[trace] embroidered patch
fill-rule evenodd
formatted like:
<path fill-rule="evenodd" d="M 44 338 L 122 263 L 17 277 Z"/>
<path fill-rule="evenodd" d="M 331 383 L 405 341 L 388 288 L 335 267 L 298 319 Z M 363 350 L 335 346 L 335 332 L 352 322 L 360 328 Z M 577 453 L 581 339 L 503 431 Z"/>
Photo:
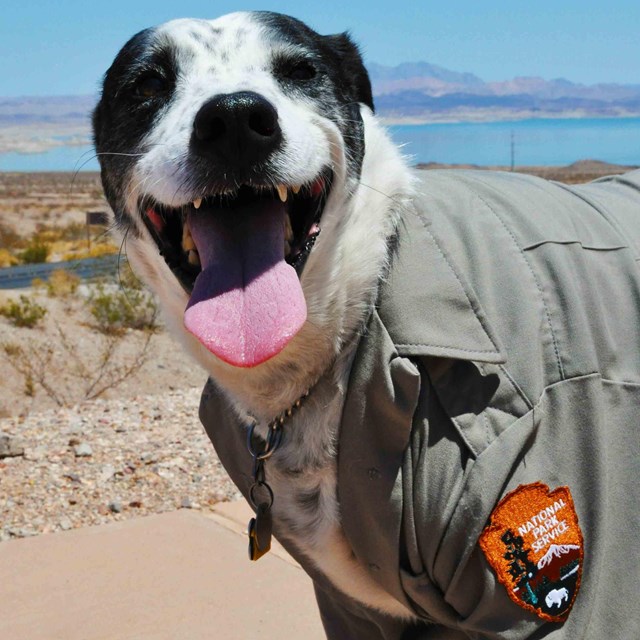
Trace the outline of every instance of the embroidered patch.
<path fill-rule="evenodd" d="M 573 501 L 568 487 L 560 487 L 552 491 L 543 483 L 538 482 L 526 485 L 521 485 L 504 497 L 492 513 L 489 523 L 480 536 L 479 543 L 490 565 L 514 602 L 545 620 L 559 622 L 566 620 L 579 590 L 583 561 L 583 539 Z"/>

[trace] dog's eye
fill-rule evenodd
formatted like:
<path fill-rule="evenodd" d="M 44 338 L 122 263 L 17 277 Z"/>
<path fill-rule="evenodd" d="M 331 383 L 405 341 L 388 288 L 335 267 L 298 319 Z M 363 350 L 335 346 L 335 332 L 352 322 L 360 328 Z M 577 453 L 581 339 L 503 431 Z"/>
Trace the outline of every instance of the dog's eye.
<path fill-rule="evenodd" d="M 301 81 L 313 79 L 316 74 L 316 70 L 312 64 L 307 61 L 301 61 L 294 64 L 289 68 L 286 71 L 284 75 L 290 80 Z"/>
<path fill-rule="evenodd" d="M 165 80 L 157 76 L 149 76 L 141 78 L 136 84 L 134 90 L 137 97 L 147 99 L 154 98 L 165 92 L 167 87 Z"/>

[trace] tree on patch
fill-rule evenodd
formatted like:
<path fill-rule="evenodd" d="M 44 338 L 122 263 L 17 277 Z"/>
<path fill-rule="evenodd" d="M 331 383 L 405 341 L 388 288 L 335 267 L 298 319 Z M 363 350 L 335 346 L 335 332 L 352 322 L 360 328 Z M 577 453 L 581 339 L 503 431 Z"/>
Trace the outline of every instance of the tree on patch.
<path fill-rule="evenodd" d="M 539 601 L 529 584 L 530 580 L 535 576 L 538 570 L 535 564 L 528 558 L 529 550 L 524 547 L 524 539 L 520 536 L 515 535 L 511 530 L 507 530 L 500 538 L 506 547 L 506 552 L 503 556 L 508 562 L 508 571 L 517 587 L 521 590 L 523 600 L 527 601 L 534 605 Z"/>

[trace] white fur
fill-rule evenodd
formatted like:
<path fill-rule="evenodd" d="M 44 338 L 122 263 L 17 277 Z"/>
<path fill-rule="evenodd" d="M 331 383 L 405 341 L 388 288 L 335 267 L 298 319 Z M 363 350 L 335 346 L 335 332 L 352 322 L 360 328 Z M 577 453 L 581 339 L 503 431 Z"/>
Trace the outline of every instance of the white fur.
<path fill-rule="evenodd" d="M 177 98 L 155 123 L 143 145 L 144 156 L 136 163 L 130 186 L 129 213 L 138 223 L 141 239 L 129 236 L 126 247 L 130 262 L 159 296 L 169 326 L 186 348 L 224 390 L 239 416 L 255 415 L 263 425 L 288 407 L 311 386 L 312 392 L 300 415 L 285 424 L 289 437 L 266 466 L 267 478 L 277 497 L 273 510 L 276 523 L 283 515 L 295 524 L 287 530 L 278 529 L 278 534 L 295 544 L 341 591 L 370 606 L 398 617 L 408 618 L 414 615 L 379 586 L 353 555 L 341 527 L 336 487 L 336 458 L 334 448 L 343 407 L 345 388 L 359 331 L 370 310 L 387 256 L 388 241 L 397 224 L 397 213 L 412 193 L 410 174 L 400 154 L 368 108 L 362 106 L 366 148 L 361 177 L 353 192 L 348 180 L 345 147 L 337 126 L 315 109 L 313 103 L 285 95 L 268 72 L 268 60 L 275 47 L 284 45 L 271 42 L 247 14 L 232 14 L 211 23 L 223 29 L 221 46 L 227 53 L 227 63 L 189 36 L 189 30 L 204 24 L 198 21 L 173 21 L 161 27 L 159 35 L 170 40 L 180 55 L 180 74 L 177 86 Z M 330 195 L 321 220 L 322 231 L 303 271 L 302 286 L 309 314 L 303 329 L 280 354 L 253 369 L 237 369 L 213 357 L 181 324 L 188 298 L 159 254 L 144 225 L 140 223 L 136 204 L 141 193 L 149 194 L 162 203 L 175 206 L 191 201 L 200 195 L 185 189 L 184 160 L 195 113 L 215 93 L 249 90 L 262 94 L 277 108 L 286 143 L 278 158 L 278 170 L 289 185 L 311 182 L 325 166 L 330 165 L 334 176 Z M 319 510 L 311 513 L 301 508 L 296 498 L 301 491 L 320 488 Z M 313 458 L 321 463 L 304 470 L 304 461 Z M 298 364 L 298 377 L 291 379 L 290 364 Z M 243 47 L 233 46 L 241 31 Z M 288 470 L 302 468 L 303 472 L 293 476 Z"/>

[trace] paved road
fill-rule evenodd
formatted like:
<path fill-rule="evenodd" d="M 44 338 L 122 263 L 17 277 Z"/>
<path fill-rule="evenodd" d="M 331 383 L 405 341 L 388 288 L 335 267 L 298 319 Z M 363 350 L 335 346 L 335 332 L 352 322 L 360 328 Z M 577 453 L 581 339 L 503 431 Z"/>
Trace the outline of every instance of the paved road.
<path fill-rule="evenodd" d="M 46 281 L 55 269 L 63 269 L 77 275 L 83 279 L 88 279 L 115 274 L 117 269 L 118 255 L 108 255 L 103 257 L 69 261 L 18 266 L 0 269 L 0 289 L 16 289 L 30 287 L 34 278 L 39 278 Z"/>

